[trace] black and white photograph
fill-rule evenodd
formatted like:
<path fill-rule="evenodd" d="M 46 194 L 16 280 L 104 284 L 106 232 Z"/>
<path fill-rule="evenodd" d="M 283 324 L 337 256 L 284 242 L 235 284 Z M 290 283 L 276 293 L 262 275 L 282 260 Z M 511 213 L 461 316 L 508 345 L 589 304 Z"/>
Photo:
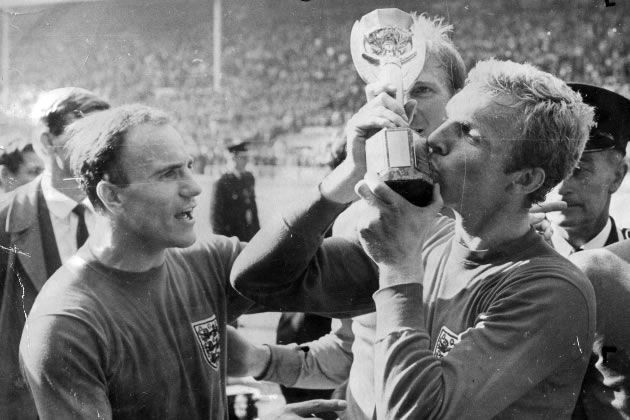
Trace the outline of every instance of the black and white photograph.
<path fill-rule="evenodd" d="M 619 0 L 0 0 L 0 420 L 452 420 L 483 419 L 630 420 L 630 91 L 630 3 Z"/>

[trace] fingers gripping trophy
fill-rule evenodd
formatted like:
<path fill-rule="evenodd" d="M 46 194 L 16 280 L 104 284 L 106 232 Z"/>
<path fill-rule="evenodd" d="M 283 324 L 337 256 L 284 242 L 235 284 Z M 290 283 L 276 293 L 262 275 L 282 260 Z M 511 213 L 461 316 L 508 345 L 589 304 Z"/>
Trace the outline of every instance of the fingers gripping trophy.
<path fill-rule="evenodd" d="M 412 16 L 396 8 L 376 9 L 354 23 L 351 33 L 351 52 L 354 64 L 361 78 L 368 84 L 379 81 L 396 87 L 396 98 L 403 107 L 408 93 L 413 87 L 424 66 L 425 59 L 426 43 L 418 31 L 414 31 L 414 20 Z M 366 156 L 367 170 L 378 174 L 388 186 L 415 205 L 424 206 L 430 203 L 434 182 L 429 159 L 427 142 L 414 130 L 407 128 L 381 129 L 366 141 Z"/>

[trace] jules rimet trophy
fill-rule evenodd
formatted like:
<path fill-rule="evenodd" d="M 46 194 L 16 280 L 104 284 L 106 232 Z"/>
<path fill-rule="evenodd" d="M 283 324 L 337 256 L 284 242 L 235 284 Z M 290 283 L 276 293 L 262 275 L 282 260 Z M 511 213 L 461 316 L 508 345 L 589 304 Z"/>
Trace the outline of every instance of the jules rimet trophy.
<path fill-rule="evenodd" d="M 354 24 L 351 33 L 351 52 L 354 64 L 361 78 L 368 84 L 380 81 L 396 86 L 396 100 L 403 106 L 410 91 L 413 87 L 424 66 L 426 45 L 424 38 L 414 28 L 414 18 L 409 14 L 395 8 L 373 10 Z M 405 128 L 383 129 L 366 140 L 366 152 L 367 170 L 378 174 L 388 186 L 414 204 L 420 206 L 427 205 L 431 200 L 434 180 L 428 155 L 428 145 L 415 130 Z"/>

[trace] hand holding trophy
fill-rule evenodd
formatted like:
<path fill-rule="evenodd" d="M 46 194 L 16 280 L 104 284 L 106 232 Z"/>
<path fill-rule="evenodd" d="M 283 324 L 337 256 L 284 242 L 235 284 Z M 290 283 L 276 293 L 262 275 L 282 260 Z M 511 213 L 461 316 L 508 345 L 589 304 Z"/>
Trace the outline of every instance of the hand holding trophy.
<path fill-rule="evenodd" d="M 403 107 L 407 94 L 413 87 L 424 66 L 426 45 L 424 40 L 414 29 L 414 20 L 412 16 L 396 8 L 375 10 L 362 17 L 360 21 L 355 22 L 351 34 L 351 52 L 354 64 L 361 78 L 367 83 L 382 82 L 396 87 L 396 99 Z M 383 129 L 366 140 L 366 155 L 367 171 L 376 173 L 387 185 L 414 205 L 425 206 L 431 201 L 434 182 L 428 154 L 428 145 L 416 131 L 408 128 Z"/>

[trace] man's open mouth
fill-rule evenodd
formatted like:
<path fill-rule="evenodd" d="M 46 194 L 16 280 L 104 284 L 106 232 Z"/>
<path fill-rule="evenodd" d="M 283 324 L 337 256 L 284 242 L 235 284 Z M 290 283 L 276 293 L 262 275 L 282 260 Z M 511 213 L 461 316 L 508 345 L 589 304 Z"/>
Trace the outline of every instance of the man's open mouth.
<path fill-rule="evenodd" d="M 192 214 L 192 209 L 185 211 L 179 213 L 175 215 L 176 218 L 182 220 L 193 220 L 194 218 Z"/>

